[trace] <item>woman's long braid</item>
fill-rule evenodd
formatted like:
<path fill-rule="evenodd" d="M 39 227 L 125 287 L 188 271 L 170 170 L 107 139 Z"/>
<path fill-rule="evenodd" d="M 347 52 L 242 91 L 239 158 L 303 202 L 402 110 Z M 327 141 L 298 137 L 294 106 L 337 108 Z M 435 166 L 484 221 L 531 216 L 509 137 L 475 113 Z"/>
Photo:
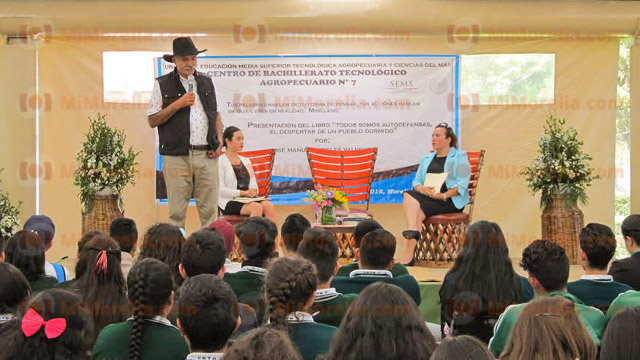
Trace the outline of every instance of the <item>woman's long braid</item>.
<path fill-rule="evenodd" d="M 134 280 L 130 287 L 129 297 L 133 307 L 133 312 L 134 316 L 129 345 L 129 360 L 139 360 L 141 356 L 145 323 L 145 319 L 148 315 L 145 312 L 148 307 L 148 303 L 146 291 L 146 282 L 144 269 L 140 269 L 135 275 L 138 275 L 136 277 L 129 280 Z"/>
<path fill-rule="evenodd" d="M 286 319 L 288 314 L 297 311 L 302 311 L 306 303 L 317 287 L 317 277 L 315 267 L 310 261 L 299 258 L 283 258 L 275 261 L 270 268 L 267 282 L 268 298 L 270 309 L 269 319 L 272 326 L 278 329 L 286 329 L 287 325 Z"/>

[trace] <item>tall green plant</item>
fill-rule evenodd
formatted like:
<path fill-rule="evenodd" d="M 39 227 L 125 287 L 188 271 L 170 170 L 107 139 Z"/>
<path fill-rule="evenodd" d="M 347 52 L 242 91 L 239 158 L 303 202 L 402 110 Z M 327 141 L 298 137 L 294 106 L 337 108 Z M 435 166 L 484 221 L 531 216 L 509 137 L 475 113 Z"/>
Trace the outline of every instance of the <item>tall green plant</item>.
<path fill-rule="evenodd" d="M 124 145 L 126 137 L 123 130 L 112 128 L 106 122 L 106 116 L 98 113 L 95 119 L 89 117 L 90 123 L 89 130 L 86 134 L 86 138 L 82 145 L 82 148 L 76 157 L 76 166 L 74 184 L 80 188 L 80 198 L 85 213 L 89 211 L 90 201 L 90 196 L 96 192 L 110 187 L 120 200 L 120 206 L 123 207 L 122 190 L 128 184 L 136 185 L 134 177 L 136 173 L 135 165 L 137 165 L 136 158 L 139 152 L 134 152 L 131 147 L 125 152 Z"/>
<path fill-rule="evenodd" d="M 527 186 L 532 194 L 541 193 L 540 207 L 543 208 L 550 204 L 552 195 L 557 194 L 562 195 L 569 205 L 575 205 L 579 202 L 584 205 L 588 202 L 586 188 L 591 186 L 592 181 L 600 177 L 593 175 L 593 170 L 588 164 L 593 158 L 582 151 L 583 142 L 579 140 L 577 130 L 572 126 L 566 127 L 566 121 L 549 113 L 544 128 L 544 133 L 538 138 L 539 154 L 521 174 L 526 177 Z"/>

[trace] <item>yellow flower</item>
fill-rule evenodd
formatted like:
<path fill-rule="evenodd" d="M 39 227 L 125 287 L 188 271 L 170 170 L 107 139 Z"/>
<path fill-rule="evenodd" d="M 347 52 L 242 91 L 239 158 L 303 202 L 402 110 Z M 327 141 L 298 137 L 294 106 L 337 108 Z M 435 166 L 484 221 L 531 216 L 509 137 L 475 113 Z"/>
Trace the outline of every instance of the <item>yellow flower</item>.
<path fill-rule="evenodd" d="M 336 192 L 335 195 L 334 199 L 339 202 L 342 203 L 347 203 L 347 199 L 346 198 L 342 193 Z"/>

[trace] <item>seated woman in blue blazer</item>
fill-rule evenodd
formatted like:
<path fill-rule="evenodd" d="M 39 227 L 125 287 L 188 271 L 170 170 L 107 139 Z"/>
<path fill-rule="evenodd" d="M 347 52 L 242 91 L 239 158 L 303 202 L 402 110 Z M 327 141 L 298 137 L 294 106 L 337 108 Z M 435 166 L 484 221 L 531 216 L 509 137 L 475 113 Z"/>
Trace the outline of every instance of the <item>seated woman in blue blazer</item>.
<path fill-rule="evenodd" d="M 234 125 L 226 128 L 223 134 L 223 144 L 226 148 L 225 154 L 220 156 L 218 174 L 219 172 L 219 200 L 218 204 L 224 215 L 234 215 L 263 216 L 274 222 L 278 227 L 278 219 L 274 205 L 269 201 L 265 200 L 245 203 L 233 199 L 237 197 L 246 197 L 253 198 L 258 196 L 258 187 L 252 165 L 250 160 L 238 154 L 244 148 L 244 137 L 242 131 Z"/>
<path fill-rule="evenodd" d="M 468 187 L 471 173 L 471 169 L 466 152 L 457 149 L 457 137 L 453 129 L 446 123 L 440 123 L 435 128 L 432 135 L 432 146 L 434 151 L 422 157 L 412 185 L 412 189 L 403 193 L 403 204 L 408 227 L 402 234 L 408 241 L 407 250 L 411 257 L 411 261 L 405 265 L 413 266 L 413 251 L 416 245 L 416 241 L 420 239 L 421 224 L 426 218 L 434 215 L 461 212 L 469 201 L 469 194 Z M 423 185 L 427 173 L 442 173 L 448 172 L 445 182 L 439 190 Z"/>

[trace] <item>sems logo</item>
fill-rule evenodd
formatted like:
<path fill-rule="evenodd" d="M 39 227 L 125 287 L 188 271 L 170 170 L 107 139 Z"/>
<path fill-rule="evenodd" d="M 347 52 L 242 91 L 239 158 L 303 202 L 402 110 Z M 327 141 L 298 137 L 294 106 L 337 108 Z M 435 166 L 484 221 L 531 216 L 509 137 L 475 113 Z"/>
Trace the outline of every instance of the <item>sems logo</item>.
<path fill-rule="evenodd" d="M 414 85 L 414 80 L 402 79 L 396 79 L 388 81 L 389 86 L 384 89 L 391 93 L 409 93 L 418 92 L 419 88 Z"/>

